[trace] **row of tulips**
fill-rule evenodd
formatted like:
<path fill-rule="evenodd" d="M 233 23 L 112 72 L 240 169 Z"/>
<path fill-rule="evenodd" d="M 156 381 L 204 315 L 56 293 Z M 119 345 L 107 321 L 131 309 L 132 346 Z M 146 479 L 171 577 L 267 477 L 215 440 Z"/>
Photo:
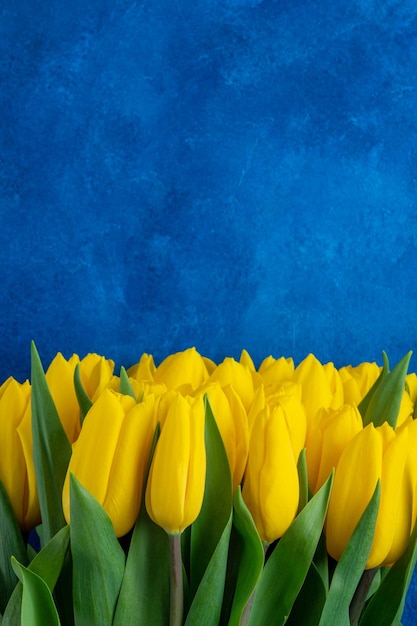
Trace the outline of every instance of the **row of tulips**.
<path fill-rule="evenodd" d="M 331 362 L 323 365 L 311 354 L 295 367 L 292 359 L 267 357 L 257 369 L 248 353 L 243 351 L 239 362 L 229 357 L 217 365 L 192 348 L 169 356 L 156 367 L 151 355 L 144 354 L 137 364 L 115 376 L 114 362 L 96 354 L 65 359 L 59 352 L 45 372 L 33 344 L 31 383 L 8 378 L 0 388 L 0 609 L 3 625 L 109 624 L 218 624 L 262 626 L 268 624 L 399 624 L 416 557 L 417 479 L 417 422 L 415 418 L 417 375 L 408 372 L 409 354 L 391 371 L 385 354 L 383 368 L 372 362 L 337 369 Z"/>

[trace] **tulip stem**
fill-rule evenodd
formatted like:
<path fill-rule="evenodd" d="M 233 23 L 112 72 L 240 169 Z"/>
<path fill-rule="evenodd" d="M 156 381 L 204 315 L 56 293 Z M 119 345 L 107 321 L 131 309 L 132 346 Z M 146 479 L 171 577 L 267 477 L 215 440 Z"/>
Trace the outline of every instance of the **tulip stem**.
<path fill-rule="evenodd" d="M 349 608 L 349 617 L 351 626 L 356 626 L 358 623 L 369 592 L 370 587 L 379 568 L 372 568 L 364 571 L 358 585 Z"/>
<path fill-rule="evenodd" d="M 182 568 L 181 545 L 181 533 L 169 534 L 170 556 L 170 619 L 169 626 L 182 626 L 183 616 L 183 577 Z"/>

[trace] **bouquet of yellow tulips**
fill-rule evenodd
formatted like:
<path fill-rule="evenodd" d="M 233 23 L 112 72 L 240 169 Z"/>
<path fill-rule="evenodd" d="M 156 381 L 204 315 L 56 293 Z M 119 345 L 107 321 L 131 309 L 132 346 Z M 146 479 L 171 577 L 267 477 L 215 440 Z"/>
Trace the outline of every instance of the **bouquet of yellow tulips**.
<path fill-rule="evenodd" d="M 45 372 L 36 348 L 32 343 L 31 383 L 8 378 L 0 388 L 0 610 L 2 626 L 96 626 L 219 626 L 264 626 L 284 624 L 315 626 L 388 626 L 399 624 L 417 555 L 417 460 L 417 375 L 408 372 L 410 352 L 391 370 L 385 353 L 383 368 L 372 362 L 338 369 L 331 363 L 322 364 L 311 354 L 295 367 L 292 359 L 267 357 L 257 369 L 248 353 L 243 351 L 239 362 L 229 357 L 217 365 L 192 348 L 169 356 L 156 367 L 151 355 L 143 354 L 138 363 L 114 376 L 114 362 L 95 354 L 67 359 L 58 353 Z"/>

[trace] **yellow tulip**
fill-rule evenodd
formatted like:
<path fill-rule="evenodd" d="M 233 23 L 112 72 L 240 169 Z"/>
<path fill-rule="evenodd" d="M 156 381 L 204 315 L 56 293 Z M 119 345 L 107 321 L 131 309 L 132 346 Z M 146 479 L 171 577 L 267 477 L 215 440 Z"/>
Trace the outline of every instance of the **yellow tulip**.
<path fill-rule="evenodd" d="M 154 381 L 155 366 L 154 361 L 152 355 L 144 353 L 141 357 L 139 362 L 128 369 L 127 372 L 129 376 L 139 381 Z"/>
<path fill-rule="evenodd" d="M 17 520 L 22 529 L 28 530 L 40 523 L 40 512 L 37 494 L 35 472 L 32 454 L 32 436 L 30 402 L 31 387 L 28 381 L 21 384 L 11 377 L 0 386 L 0 478 L 7 493 Z"/>
<path fill-rule="evenodd" d="M 219 382 L 217 381 L 199 389 L 198 395 L 203 396 L 207 393 L 214 416 L 222 438 L 228 458 L 232 478 L 233 488 L 233 493 L 241 482 L 246 465 L 248 453 L 249 439 L 249 435 L 248 418 L 240 398 L 230 385 L 222 388 Z"/>
<path fill-rule="evenodd" d="M 364 362 L 359 365 L 354 367 L 350 366 L 346 366 L 339 369 L 340 378 L 341 378 L 344 391 L 344 401 L 346 404 L 353 403 L 358 405 L 375 382 L 379 375 L 381 368 L 374 362 Z"/>
<path fill-rule="evenodd" d="M 84 388 L 91 400 L 95 401 L 103 390 L 106 388 L 112 378 L 115 364 L 113 360 L 104 357 L 94 353 L 90 353 L 80 361 L 80 377 Z"/>
<path fill-rule="evenodd" d="M 264 543 L 270 543 L 282 536 L 295 518 L 297 511 L 299 499 L 299 484 L 297 468 L 284 415 L 282 409 L 271 412 L 268 405 L 258 414 L 253 426 L 249 446 L 248 461 L 243 484 L 242 495 L 251 513 L 260 537 Z"/>
<path fill-rule="evenodd" d="M 270 356 L 262 361 L 258 371 L 266 385 L 276 384 L 292 380 L 294 372 L 294 363 L 292 358 L 287 358 L 281 357 L 276 359 Z"/>
<path fill-rule="evenodd" d="M 306 444 L 306 456 L 309 484 L 314 494 L 322 486 L 338 463 L 340 456 L 347 445 L 363 428 L 362 418 L 356 406 L 347 404 L 339 409 L 321 409 L 316 415 L 308 432 Z"/>
<path fill-rule="evenodd" d="M 283 411 L 295 459 L 298 461 L 299 454 L 305 446 L 307 427 L 307 419 L 305 410 L 301 400 L 301 391 L 300 386 L 294 383 L 288 381 L 275 386 L 272 394 L 267 396 L 267 402 L 273 411 L 277 406 Z M 272 390 L 270 386 L 268 391 Z"/>
<path fill-rule="evenodd" d="M 209 378 L 209 382 L 219 381 L 222 386 L 230 385 L 239 396 L 247 412 L 249 411 L 254 395 L 253 373 L 249 368 L 229 357 L 218 365 Z"/>
<path fill-rule="evenodd" d="M 336 469 L 333 487 L 330 498 L 326 527 L 326 541 L 329 554 L 336 559 L 340 558 L 359 520 L 370 500 L 379 478 L 381 486 L 380 502 L 373 542 L 366 566 L 367 569 L 393 564 L 402 554 L 407 546 L 412 528 L 416 494 L 415 489 L 416 477 L 416 444 L 409 427 L 404 427 L 396 433 L 386 422 L 376 429 L 371 423 L 352 439 L 343 452 Z"/>
<path fill-rule="evenodd" d="M 165 384 L 168 389 L 178 389 L 184 394 L 190 393 L 203 383 L 208 378 L 208 374 L 204 360 L 194 347 L 181 352 L 169 355 L 156 369 L 154 375 L 154 381 Z"/>
<path fill-rule="evenodd" d="M 105 389 L 85 417 L 80 435 L 74 446 L 63 489 L 63 509 L 67 522 L 70 523 L 70 473 L 74 474 L 78 480 L 101 504 L 111 519 L 117 536 L 125 535 L 133 526 L 139 513 L 145 471 L 149 456 L 155 427 L 155 419 L 154 412 L 155 400 L 153 396 L 148 396 L 143 402 L 136 404 L 133 398 Z"/>
<path fill-rule="evenodd" d="M 74 373 L 76 365 L 80 362 L 78 355 L 74 354 L 69 360 L 66 360 L 61 353 L 58 353 L 51 362 L 46 372 L 46 380 L 60 419 L 70 443 L 73 443 L 78 437 L 80 430 L 80 407 L 76 395 L 74 385 Z"/>
<path fill-rule="evenodd" d="M 266 405 L 266 397 L 265 388 L 262 383 L 255 391 L 251 405 L 248 414 L 249 435 L 251 434 L 252 428 L 255 420 L 260 411 L 264 409 Z"/>
<path fill-rule="evenodd" d="M 194 401 L 177 393 L 170 405 L 157 443 L 150 470 L 146 491 L 146 505 L 149 516 L 168 533 L 173 535 L 180 533 L 195 521 L 200 512 L 204 495 L 206 471 L 206 457 L 204 437 L 204 407 L 201 397 Z"/>
<path fill-rule="evenodd" d="M 332 399 L 329 407 L 336 409 L 340 407 L 344 404 L 344 393 L 343 384 L 339 372 L 335 367 L 333 363 L 329 362 L 325 364 L 324 363 L 323 368 L 327 376 L 330 386 L 332 394 Z"/>
<path fill-rule="evenodd" d="M 301 386 L 302 394 L 302 399 L 306 412 L 308 420 L 313 417 L 320 408 L 327 408 L 332 405 L 333 395 L 332 384 L 323 366 L 314 355 L 310 354 L 297 366 L 294 372 L 293 381 Z"/>

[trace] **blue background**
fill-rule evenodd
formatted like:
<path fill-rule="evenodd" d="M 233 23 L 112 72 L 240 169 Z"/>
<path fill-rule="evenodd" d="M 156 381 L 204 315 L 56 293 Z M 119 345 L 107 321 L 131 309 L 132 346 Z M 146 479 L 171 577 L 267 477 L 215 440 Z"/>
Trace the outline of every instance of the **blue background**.
<path fill-rule="evenodd" d="M 11 374 L 23 380 L 29 375 L 29 342 L 33 338 L 46 365 L 59 349 L 67 356 L 95 351 L 126 365 L 136 362 L 143 351 L 153 353 L 157 362 L 171 352 L 193 346 L 216 361 L 248 349 L 257 364 L 268 354 L 291 356 L 298 362 L 311 351 L 322 361 L 334 361 L 337 366 L 380 358 L 384 348 L 394 363 L 416 345 L 417 105 L 417 9 L 414 1 L 268 0 L 74 0 L 70 3 L 34 0 L 18 0 L 0 5 L 0 265 L 1 269 L 0 380 Z M 410 595 L 404 625 L 413 623 L 411 607 L 417 612 L 417 591 Z"/>

